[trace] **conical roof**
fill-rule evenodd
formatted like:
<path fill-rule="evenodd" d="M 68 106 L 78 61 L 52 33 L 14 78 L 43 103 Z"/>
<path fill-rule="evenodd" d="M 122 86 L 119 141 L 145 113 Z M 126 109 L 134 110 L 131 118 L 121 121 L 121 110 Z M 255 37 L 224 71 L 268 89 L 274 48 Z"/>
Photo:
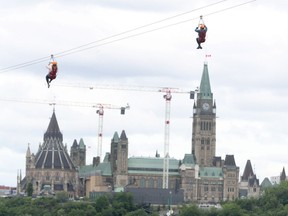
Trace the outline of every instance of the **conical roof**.
<path fill-rule="evenodd" d="M 280 176 L 280 181 L 285 181 L 286 179 L 286 175 L 285 168 L 284 166 Z"/>
<path fill-rule="evenodd" d="M 235 167 L 236 165 L 234 157 L 234 155 L 226 155 L 224 163 L 225 166 L 231 166 Z"/>
<path fill-rule="evenodd" d="M 75 170 L 75 168 L 68 153 L 67 154 L 67 150 L 62 143 L 63 139 L 62 133 L 60 131 L 56 117 L 55 112 L 53 112 L 48 128 L 44 135 L 44 142 L 41 147 L 38 151 L 35 157 L 35 162 L 36 160 L 35 167 L 37 169 L 64 169 Z"/>
<path fill-rule="evenodd" d="M 79 142 L 79 148 L 81 149 L 85 149 L 86 147 L 82 138 L 81 138 Z"/>
<path fill-rule="evenodd" d="M 273 186 L 269 179 L 267 177 L 262 181 L 261 185 L 261 189 L 265 189 Z"/>
<path fill-rule="evenodd" d="M 248 159 L 244 170 L 243 175 L 241 179 L 245 181 L 248 181 L 249 177 L 253 176 L 254 174 L 251 163 L 250 159 L 249 161 Z"/>
<path fill-rule="evenodd" d="M 127 136 L 126 135 L 125 130 L 123 130 L 120 136 L 120 138 L 122 141 L 127 140 Z"/>
<path fill-rule="evenodd" d="M 119 141 L 119 136 L 117 132 L 115 132 L 113 137 L 111 141 L 115 143 L 118 143 Z"/>
<path fill-rule="evenodd" d="M 200 90 L 197 96 L 200 99 L 213 99 L 213 95 L 211 91 L 210 78 L 209 80 L 208 66 L 206 62 L 204 65 L 201 81 L 200 86 Z"/>
<path fill-rule="evenodd" d="M 58 123 L 56 117 L 55 113 L 54 111 L 51 118 L 46 133 L 44 135 L 44 140 L 48 138 L 54 137 L 52 138 L 58 138 L 62 141 L 63 140 L 63 136 L 61 132 L 60 131 Z"/>

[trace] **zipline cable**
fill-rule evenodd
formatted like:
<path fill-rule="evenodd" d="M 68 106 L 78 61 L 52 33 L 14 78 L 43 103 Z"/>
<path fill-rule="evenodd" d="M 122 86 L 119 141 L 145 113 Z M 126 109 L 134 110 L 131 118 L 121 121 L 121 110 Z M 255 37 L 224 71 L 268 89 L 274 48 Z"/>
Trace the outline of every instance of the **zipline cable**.
<path fill-rule="evenodd" d="M 58 53 L 54 53 L 54 56 L 72 52 L 72 51 L 86 47 L 92 44 L 98 43 L 112 38 L 126 34 L 140 29 L 166 21 L 174 18 L 182 16 L 186 14 L 192 13 L 192 12 L 216 5 L 229 0 L 222 0 L 217 2 L 204 6 L 179 14 L 160 20 L 147 24 L 128 30 L 101 39 L 87 43 L 87 44 L 82 45 L 66 50 L 62 51 Z M 18 67 L 23 66 L 30 66 L 32 62 L 33 64 L 40 63 L 47 60 L 48 57 L 44 57 L 37 59 L 22 63 L 11 66 L 4 68 L 0 69 L 0 71 L 4 71 L 12 69 L 18 69 Z"/>
<path fill-rule="evenodd" d="M 188 13 L 214 5 L 228 0 L 222 0 L 222 1 L 215 3 L 196 9 L 180 14 L 161 20 L 145 25 L 117 34 L 108 37 L 92 42 L 64 51 L 54 54 L 57 58 L 80 52 L 102 46 L 119 41 L 134 37 L 156 31 L 162 29 L 170 27 L 184 23 L 189 22 L 196 19 L 199 19 L 199 17 L 186 20 L 160 27 L 150 30 L 131 35 L 103 43 L 90 46 L 89 45 L 93 44 L 113 38 L 130 32 L 159 23 Z M 0 73 L 3 73 L 9 71 L 18 69 L 32 65 L 47 61 L 52 56 L 50 56 L 44 57 L 15 65 L 0 69 Z M 248 4 L 253 2 L 257 0 L 251 0 L 246 2 L 239 4 L 226 8 L 213 12 L 204 15 L 205 17 L 219 13 L 228 10 Z"/>
<path fill-rule="evenodd" d="M 125 34 L 150 26 L 166 21 L 178 17 L 191 13 L 195 11 L 199 10 L 216 5 L 225 1 L 230 1 L 228 0 L 222 0 L 205 6 L 200 7 L 196 9 L 195 9 L 176 15 L 160 20 L 147 24 L 122 32 L 102 39 L 91 42 L 68 50 L 57 53 L 56 54 L 56 55 L 60 55 L 64 53 L 72 51 L 76 49 L 79 49 L 83 47 L 88 46 L 92 44 L 96 43 L 109 39 Z"/>
<path fill-rule="evenodd" d="M 117 39 L 100 44 L 95 45 L 81 49 L 73 51 L 72 52 L 60 55 L 56 56 L 58 57 L 61 57 L 75 53 L 80 52 L 102 46 L 119 41 L 134 37 L 145 34 L 153 32 L 158 30 L 163 29 L 177 25 L 184 23 L 189 22 L 193 20 L 199 19 L 199 17 L 194 17 L 196 18 L 193 18 L 175 23 L 170 24 L 168 25 L 153 29 L 143 32 L 131 35 Z M 256 1 L 257 0 L 252 0 L 247 2 L 233 6 L 223 9 L 204 15 L 205 17 L 218 13 L 231 9 Z"/>

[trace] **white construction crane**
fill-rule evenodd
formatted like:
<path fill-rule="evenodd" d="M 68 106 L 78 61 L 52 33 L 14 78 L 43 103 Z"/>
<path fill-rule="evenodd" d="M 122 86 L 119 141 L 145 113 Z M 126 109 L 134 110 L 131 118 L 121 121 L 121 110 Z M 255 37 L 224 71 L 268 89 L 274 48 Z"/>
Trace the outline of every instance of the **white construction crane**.
<path fill-rule="evenodd" d="M 103 121 L 104 109 L 120 109 L 120 114 L 123 115 L 125 114 L 125 110 L 130 108 L 130 107 L 127 103 L 127 106 L 123 107 L 118 107 L 108 104 L 98 104 L 97 106 L 98 110 L 96 112 L 98 115 L 99 116 L 98 121 L 98 141 L 97 156 L 98 156 L 100 160 L 102 156 L 102 149 L 103 125 Z"/>
<path fill-rule="evenodd" d="M 100 161 L 102 154 L 102 147 L 103 127 L 103 121 L 104 109 L 116 109 L 120 110 L 120 114 L 123 115 L 125 114 L 125 110 L 130 108 L 131 107 L 127 104 L 125 107 L 121 107 L 109 104 L 99 103 L 82 102 L 68 101 L 45 100 L 41 99 L 29 99 L 9 98 L 0 98 L 0 101 L 5 101 L 16 102 L 25 103 L 46 104 L 51 105 L 56 106 L 54 105 L 70 106 L 89 107 L 98 109 L 96 111 L 99 117 L 98 124 L 98 138 L 97 155 Z"/>
<path fill-rule="evenodd" d="M 169 188 L 169 157 L 170 159 L 169 152 L 169 148 L 170 126 L 170 109 L 171 105 L 172 93 L 179 93 L 190 94 L 190 99 L 194 99 L 194 97 L 195 91 L 182 90 L 178 88 L 166 87 L 155 87 L 133 86 L 128 86 L 106 85 L 93 85 L 69 83 L 67 84 L 59 84 L 54 86 L 57 86 L 68 87 L 87 88 L 91 90 L 96 89 L 109 89 L 116 90 L 137 91 L 162 92 L 166 94 L 163 96 L 166 102 L 165 117 L 165 122 L 164 143 L 164 148 L 163 169 L 163 177 L 162 188 L 167 189 Z"/>

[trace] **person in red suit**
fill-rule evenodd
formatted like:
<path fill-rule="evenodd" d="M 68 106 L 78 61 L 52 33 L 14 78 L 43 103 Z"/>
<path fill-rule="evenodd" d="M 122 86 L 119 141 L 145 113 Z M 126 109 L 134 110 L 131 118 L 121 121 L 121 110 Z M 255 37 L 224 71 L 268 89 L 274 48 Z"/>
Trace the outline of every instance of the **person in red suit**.
<path fill-rule="evenodd" d="M 203 44 L 206 40 L 206 33 L 208 29 L 206 25 L 205 24 L 201 24 L 197 27 L 196 28 L 195 30 L 198 34 L 198 38 L 196 38 L 196 40 L 198 44 L 197 50 L 198 49 L 202 49 L 201 44 L 202 42 Z"/>
<path fill-rule="evenodd" d="M 49 70 L 48 74 L 46 76 L 46 81 L 49 89 L 51 81 L 55 79 L 57 75 L 58 69 L 57 62 L 55 61 L 51 61 L 48 65 L 47 67 Z"/>

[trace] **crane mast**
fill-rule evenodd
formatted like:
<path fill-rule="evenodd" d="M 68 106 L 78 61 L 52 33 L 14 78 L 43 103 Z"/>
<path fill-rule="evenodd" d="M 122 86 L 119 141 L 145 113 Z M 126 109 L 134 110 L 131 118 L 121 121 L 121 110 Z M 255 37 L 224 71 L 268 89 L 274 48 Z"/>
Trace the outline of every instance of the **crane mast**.
<path fill-rule="evenodd" d="M 162 185 L 163 189 L 168 189 L 169 187 L 169 150 L 170 124 L 170 111 L 172 95 L 169 89 L 164 96 L 163 96 L 166 102 L 165 115 L 165 124 L 164 143 L 164 149 L 163 168 L 163 181 Z"/>
<path fill-rule="evenodd" d="M 101 159 L 102 153 L 102 145 L 103 129 L 103 120 L 104 110 L 103 106 L 100 106 L 98 111 L 97 109 L 96 113 L 97 113 L 99 117 L 98 122 L 98 139 L 97 154 L 97 158 L 98 156 L 100 160 Z"/>
<path fill-rule="evenodd" d="M 97 108 L 96 112 L 99 116 L 98 121 L 98 139 L 97 154 L 97 158 L 98 156 L 100 161 L 102 154 L 102 147 L 103 127 L 103 122 L 104 108 L 107 109 L 117 109 L 121 111 L 120 114 L 123 115 L 125 114 L 125 110 L 130 108 L 131 107 L 127 104 L 125 107 L 121 107 L 109 104 L 97 103 L 85 102 L 65 101 L 46 100 L 40 99 L 29 99 L 9 98 L 0 98 L 0 101 L 7 101 L 14 102 L 27 103 L 42 104 L 46 104 L 56 106 L 54 105 L 71 106 L 86 107 Z"/>
<path fill-rule="evenodd" d="M 170 157 L 169 154 L 170 126 L 170 109 L 171 105 L 172 93 L 186 93 L 190 94 L 190 99 L 194 99 L 194 97 L 195 91 L 182 90 L 178 88 L 164 87 L 155 87 L 133 86 L 126 86 L 104 85 L 100 85 L 74 84 L 58 84 L 58 86 L 67 87 L 89 88 L 90 90 L 97 89 L 109 89 L 120 90 L 135 91 L 158 92 L 164 92 L 165 94 L 163 96 L 165 100 L 166 105 L 165 106 L 165 121 L 164 144 L 164 148 L 163 167 L 163 171 L 162 188 L 164 189 L 168 189 L 169 187 L 169 161 Z M 99 140 L 103 139 L 99 136 L 98 140 Z M 100 144 L 103 141 L 99 141 Z M 99 121 L 99 125 L 100 127 L 100 123 Z M 102 116 L 103 118 L 103 113 Z M 100 119 L 100 114 L 99 117 Z"/>

